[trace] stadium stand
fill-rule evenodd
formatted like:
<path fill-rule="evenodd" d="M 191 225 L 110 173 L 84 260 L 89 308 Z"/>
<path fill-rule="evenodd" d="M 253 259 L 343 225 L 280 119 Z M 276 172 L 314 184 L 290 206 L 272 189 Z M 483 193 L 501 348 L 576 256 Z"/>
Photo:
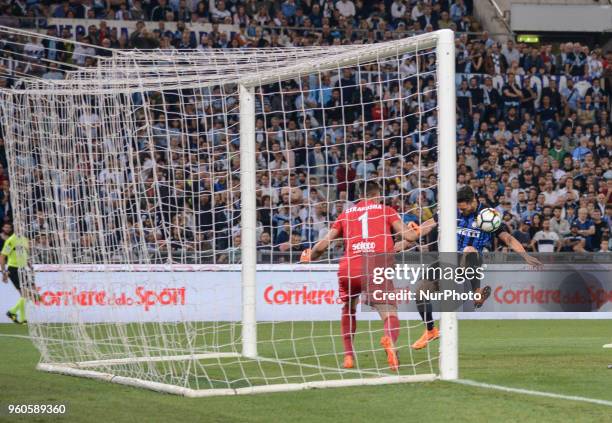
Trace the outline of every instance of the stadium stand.
<path fill-rule="evenodd" d="M 612 195 L 610 100 L 612 53 L 578 43 L 527 45 L 508 40 L 503 45 L 481 30 L 480 24 L 474 19 L 471 0 L 439 1 L 287 0 L 283 1 L 227 0 L 193 2 L 181 0 L 143 2 L 139 0 L 42 2 L 34 0 L 0 4 L 0 18 L 17 18 L 23 27 L 46 27 L 47 34 L 98 46 L 67 51 L 60 41 L 20 40 L 22 44 L 2 40 L 0 87 L 17 87 L 24 76 L 63 79 L 68 64 L 95 66 L 93 55 L 106 56 L 109 48 L 200 49 L 299 46 L 371 43 L 444 28 L 456 30 L 458 186 L 470 185 L 478 195 L 479 201 L 502 212 L 506 223 L 521 242 L 535 251 L 611 251 Z M 348 143 L 349 149 L 321 148 L 320 136 L 336 136 L 320 130 L 307 138 L 297 130 L 306 125 L 325 127 L 341 117 L 329 112 L 325 118 L 314 113 L 305 120 L 293 113 L 279 113 L 277 118 L 257 121 L 259 148 L 259 192 L 259 239 L 261 252 L 307 249 L 320 237 L 333 219 L 357 197 L 356 179 L 375 178 L 380 166 L 391 166 L 399 172 L 409 172 L 416 166 L 411 155 L 401 156 L 391 147 L 383 158 L 377 147 L 381 142 L 409 152 L 427 143 L 427 136 L 435 136 L 435 113 L 424 122 L 409 122 L 403 133 L 393 124 L 382 134 L 374 124 L 365 129 L 372 140 L 369 152 L 349 145 L 361 135 L 358 131 L 332 143 Z M 239 262 L 239 210 L 227 202 L 227 192 L 236 181 L 199 175 L 166 155 L 167 142 L 176 143 L 181 133 L 191 133 L 195 129 L 161 118 L 168 110 L 157 115 L 155 164 L 171 178 L 186 174 L 191 182 L 181 189 L 184 195 L 168 190 L 168 197 L 177 198 L 193 211 L 196 231 L 176 230 L 165 240 L 157 207 L 151 203 L 150 248 L 154 250 L 176 238 L 192 240 L 192 250 L 210 250 L 210 231 L 216 231 L 213 262 Z M 306 102 L 314 107 L 352 101 L 348 87 L 355 76 L 349 72 L 342 78 L 323 78 L 322 87 L 311 87 L 310 96 L 278 99 L 265 96 L 257 105 L 258 112 L 281 110 L 283 101 Z M 76 34 L 45 24 L 51 17 L 60 18 L 140 21 L 129 37 L 111 29 L 103 22 Z M 435 195 L 425 190 L 407 196 L 406 204 L 394 204 L 407 222 L 436 212 L 429 204 Z M 325 174 L 336 184 L 336 207 L 322 207 L 325 198 L 307 189 L 306 174 Z M 0 139 L 0 217 L 4 223 L 11 223 L 10 198 L 6 156 Z M 368 104 L 363 112 L 393 121 L 397 105 L 392 84 L 382 92 L 369 94 L 383 98 L 383 108 Z M 407 60 L 400 71 L 410 76 L 427 69 L 432 62 Z M 188 29 L 190 22 L 213 23 L 212 31 L 199 37 Z M 34 235 L 39 251 L 45 251 L 45 230 L 43 222 Z M 287 207 L 289 196 L 297 196 L 289 186 L 300 186 L 301 206 Z M 216 143 L 219 135 L 212 131 L 198 140 L 199 146 Z M 288 175 L 287 162 L 300 169 L 315 165 L 316 170 Z M 411 191 L 413 187 L 386 183 L 389 196 L 396 190 Z M 239 30 L 228 35 L 217 24 L 234 24 Z M 419 101 L 435 104 L 436 100 L 423 89 Z M 181 216 L 170 213 L 167 220 L 179 228 Z M 102 165 L 98 170 L 98 178 L 113 177 Z M 178 22 L 176 31 L 165 30 L 163 22 Z M 278 151 L 281 143 L 288 143 L 291 156 Z M 145 21 L 158 21 L 158 29 L 148 30 Z M 403 89 L 415 90 L 416 82 L 408 80 Z M 38 66 L 41 58 L 56 62 Z M 370 157 L 366 165 L 358 158 Z M 84 261 L 96 259 L 94 252 Z M 93 122 L 96 116 L 82 116 Z"/>

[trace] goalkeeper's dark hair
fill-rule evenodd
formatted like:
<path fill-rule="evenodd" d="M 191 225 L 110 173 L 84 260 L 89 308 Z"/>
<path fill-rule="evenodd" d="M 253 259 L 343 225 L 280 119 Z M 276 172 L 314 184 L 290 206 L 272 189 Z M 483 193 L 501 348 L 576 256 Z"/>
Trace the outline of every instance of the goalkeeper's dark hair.
<path fill-rule="evenodd" d="M 373 181 L 367 181 L 363 187 L 362 185 L 361 191 L 362 197 L 365 197 L 370 198 L 380 196 L 381 192 L 381 190 L 380 186 L 377 182 Z"/>
<path fill-rule="evenodd" d="M 457 193 L 457 203 L 469 203 L 473 201 L 475 197 L 475 195 L 471 187 L 467 186 L 464 186 L 458 190 Z"/>

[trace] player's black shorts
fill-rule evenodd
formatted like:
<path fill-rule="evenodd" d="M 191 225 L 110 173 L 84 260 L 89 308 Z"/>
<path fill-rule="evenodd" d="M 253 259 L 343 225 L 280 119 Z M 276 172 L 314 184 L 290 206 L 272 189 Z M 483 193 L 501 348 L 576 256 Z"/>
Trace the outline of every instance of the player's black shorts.
<path fill-rule="evenodd" d="M 483 258 L 481 253 L 471 252 L 468 253 L 464 252 L 462 254 L 460 262 L 462 267 L 466 269 L 474 269 L 481 267 L 483 264 Z M 473 278 L 468 278 L 468 287 L 473 291 L 480 288 L 480 280 L 475 277 Z"/>
<path fill-rule="evenodd" d="M 464 252 L 461 254 L 461 258 L 460 262 L 462 267 L 469 268 L 474 268 L 482 266 L 483 260 L 481 253 L 471 252 L 468 253 Z"/>
<path fill-rule="evenodd" d="M 18 291 L 21 291 L 21 286 L 19 274 L 19 268 L 15 267 L 8 266 L 8 272 L 9 278 L 12 282 L 15 287 Z"/>

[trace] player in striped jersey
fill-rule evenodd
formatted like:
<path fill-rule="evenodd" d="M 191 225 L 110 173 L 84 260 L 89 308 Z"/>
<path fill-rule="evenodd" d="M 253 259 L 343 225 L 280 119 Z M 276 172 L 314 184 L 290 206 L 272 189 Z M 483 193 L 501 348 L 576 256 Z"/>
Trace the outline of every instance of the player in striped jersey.
<path fill-rule="evenodd" d="M 491 248 L 494 237 L 500 240 L 512 250 L 522 256 L 527 264 L 535 268 L 539 268 L 543 265 L 538 259 L 527 254 L 522 244 L 510 234 L 506 225 L 502 224 L 496 232 L 485 232 L 477 227 L 475 221 L 483 206 L 479 205 L 473 190 L 467 185 L 457 191 L 457 252 L 463 253 L 462 258 L 462 267 L 479 267 L 483 263 L 480 254 L 486 248 Z M 422 319 L 427 326 L 422 336 L 411 346 L 415 349 L 422 349 L 431 341 L 439 337 L 439 330 L 434 326 L 431 303 L 419 303 L 417 305 Z M 475 308 L 480 308 L 491 294 L 490 286 L 480 287 L 480 282 L 476 277 L 470 281 L 473 292 L 481 294 L 481 299 L 474 302 Z M 437 289 L 435 281 L 421 281 L 421 290 Z M 437 215 L 423 223 L 420 227 L 430 227 L 437 224 Z"/>
<path fill-rule="evenodd" d="M 491 247 L 493 238 L 496 237 L 509 247 L 509 248 L 523 257 L 528 265 L 536 268 L 541 266 L 540 261 L 534 257 L 528 255 L 522 244 L 510 234 L 506 225 L 502 224 L 496 232 L 485 232 L 476 227 L 475 221 L 477 216 L 484 206 L 478 204 L 475 194 L 470 187 L 464 186 L 458 191 L 457 196 L 458 217 L 457 220 L 457 251 L 467 253 L 482 253 L 484 248 Z"/>

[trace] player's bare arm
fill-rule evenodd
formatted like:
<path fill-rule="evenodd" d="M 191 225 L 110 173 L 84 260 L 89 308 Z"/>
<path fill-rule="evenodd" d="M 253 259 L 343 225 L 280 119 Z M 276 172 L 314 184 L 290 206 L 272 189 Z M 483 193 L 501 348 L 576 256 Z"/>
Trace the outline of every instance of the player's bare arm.
<path fill-rule="evenodd" d="M 9 277 L 8 278 L 8 273 L 6 267 L 6 256 L 2 254 L 0 254 L 0 269 L 2 273 L 2 280 L 4 283 L 8 283 Z"/>
<path fill-rule="evenodd" d="M 534 239 L 533 238 L 529 244 L 529 249 L 532 251 L 537 251 L 536 245 L 537 243 L 538 242 Z"/>
<path fill-rule="evenodd" d="M 522 244 L 508 232 L 501 232 L 497 237 L 504 242 L 507 246 L 515 252 L 522 256 L 528 265 L 532 266 L 537 269 L 541 268 L 543 266 L 541 262 L 536 258 L 528 254 Z"/>
<path fill-rule="evenodd" d="M 305 263 L 309 262 L 313 260 L 317 260 L 321 255 L 325 253 L 331 242 L 339 237 L 340 233 L 337 229 L 332 228 L 325 237 L 320 240 L 314 245 L 312 249 L 308 249 L 303 251 L 300 258 L 300 262 Z"/>

